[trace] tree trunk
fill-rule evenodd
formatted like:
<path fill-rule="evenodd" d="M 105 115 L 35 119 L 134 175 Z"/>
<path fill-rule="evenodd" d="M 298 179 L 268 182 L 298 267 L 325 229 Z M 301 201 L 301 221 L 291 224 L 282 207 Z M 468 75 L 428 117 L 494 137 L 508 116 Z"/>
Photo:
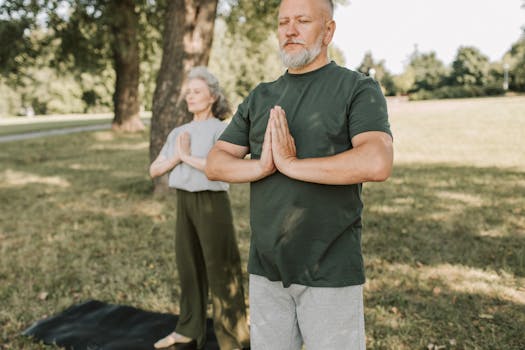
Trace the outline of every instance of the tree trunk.
<path fill-rule="evenodd" d="M 156 158 L 170 131 L 175 127 L 189 121 L 191 117 L 183 103 L 184 99 L 183 93 L 186 76 L 192 67 L 202 65 L 207 66 L 209 59 L 212 44 L 214 27 L 218 0 L 171 0 L 167 8 L 163 38 L 163 54 L 153 99 L 150 141 L 150 160 L 152 161 Z M 155 192 L 165 192 L 167 188 L 166 176 L 155 180 Z"/>
<path fill-rule="evenodd" d="M 114 42 L 113 47 L 114 63 L 116 75 L 116 82 L 114 94 L 114 119 L 112 125 L 113 129 L 118 131 L 133 132 L 144 130 L 144 126 L 140 118 L 139 81 L 139 74 L 140 56 L 137 30 L 139 26 L 138 14 L 135 8 L 134 0 L 114 0 L 108 7 L 108 11 L 113 11 L 114 15 L 114 20 L 112 27 Z"/>

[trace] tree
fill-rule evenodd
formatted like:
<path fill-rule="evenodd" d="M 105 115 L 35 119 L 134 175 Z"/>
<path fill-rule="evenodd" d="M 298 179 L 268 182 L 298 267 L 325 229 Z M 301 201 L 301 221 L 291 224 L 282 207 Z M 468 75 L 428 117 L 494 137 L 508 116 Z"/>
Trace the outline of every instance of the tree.
<path fill-rule="evenodd" d="M 488 57 L 484 55 L 476 47 L 459 47 L 456 57 L 452 64 L 452 69 L 451 78 L 453 84 L 463 86 L 484 86 L 487 82 L 487 76 L 489 68 L 489 61 Z"/>
<path fill-rule="evenodd" d="M 137 0 L 34 0 L 29 2 L 22 0 L 13 0 L 2 3 L 1 7 L 7 14 L 5 21 L 11 23 L 11 31 L 24 40 L 28 33 L 40 27 L 47 34 L 42 41 L 42 45 L 56 39 L 60 41 L 59 49 L 55 56 L 54 64 L 67 63 L 69 70 L 76 71 L 78 75 L 88 71 L 96 74 L 105 70 L 109 65 L 115 70 L 115 85 L 113 97 L 114 105 L 114 116 L 113 125 L 115 129 L 129 131 L 142 130 L 144 127 L 139 117 L 140 106 L 139 91 L 139 68 L 142 57 L 140 49 L 150 47 L 152 27 L 148 22 L 154 22 L 156 10 L 163 3 L 158 1 Z M 6 52 L 10 55 L 35 55 L 36 50 L 25 39 L 15 50 L 0 48 L 0 56 L 3 60 Z M 9 31 L 2 30 L 3 24 L 0 28 L 0 38 L 4 42 L 10 42 Z M 25 62 L 20 59 L 10 70 L 15 72 Z"/>
<path fill-rule="evenodd" d="M 397 94 L 406 95 L 413 89 L 415 81 L 415 76 L 414 69 L 408 65 L 401 74 L 395 75 L 393 79 Z"/>
<path fill-rule="evenodd" d="M 375 68 L 376 64 L 374 61 L 372 54 L 369 50 L 368 52 L 366 52 L 360 65 L 357 69 L 360 72 L 367 75 L 370 75 L 370 71 Z"/>
<path fill-rule="evenodd" d="M 139 76 L 140 56 L 138 38 L 138 14 L 135 8 L 134 0 L 122 0 L 109 3 L 107 11 L 114 12 L 114 19 L 110 26 L 113 37 L 113 48 L 114 64 L 116 75 L 116 79 L 114 97 L 114 113 L 113 128 L 118 130 L 131 131 L 144 130 L 144 125 L 140 119 L 139 80 Z"/>
<path fill-rule="evenodd" d="M 114 114 L 113 129 L 133 132 L 144 129 L 139 113 L 141 104 L 139 95 L 140 63 L 142 59 L 141 48 L 149 48 L 148 44 L 155 30 L 147 21 L 155 18 L 151 14 L 160 4 L 143 0 L 113 0 L 109 1 L 99 0 L 54 0 L 54 6 L 63 6 L 70 9 L 68 16 L 59 16 L 56 11 L 49 13 L 51 26 L 56 32 L 56 36 L 60 38 L 62 43 L 59 58 L 64 59 L 70 59 L 74 67 L 81 71 L 101 71 L 110 61 L 115 73 L 115 86 L 113 96 Z"/>
<path fill-rule="evenodd" d="M 521 38 L 517 42 L 513 44 L 511 48 L 505 55 L 503 60 L 507 65 L 510 81 L 509 88 L 512 90 L 521 92 L 525 91 L 525 27 Z"/>
<path fill-rule="evenodd" d="M 266 40 L 257 45 L 250 41 L 246 36 L 239 33 L 230 33 L 225 22 L 220 16 L 216 21 L 214 38 L 210 57 L 209 68 L 217 77 L 229 100 L 233 106 L 237 106 L 247 95 L 252 88 L 261 81 L 270 81 L 275 79 L 282 74 L 284 69 L 277 50 L 268 48 L 276 48 L 278 45 L 276 35 L 269 34 Z"/>
<path fill-rule="evenodd" d="M 411 92 L 422 90 L 432 91 L 442 86 L 446 77 L 448 72 L 443 62 L 438 59 L 435 52 L 425 53 L 420 53 L 416 51 L 411 57 L 409 64 L 409 68 L 412 70 L 414 79 L 413 88 L 412 86 Z"/>
<path fill-rule="evenodd" d="M 172 0 L 168 4 L 165 14 L 165 19 L 163 39 L 163 51 L 160 69 L 158 75 L 153 99 L 150 141 L 150 159 L 154 160 L 157 156 L 170 131 L 176 126 L 189 121 L 191 116 L 187 112 L 182 92 L 184 88 L 184 81 L 192 67 L 208 64 L 212 42 L 218 0 Z M 155 181 L 155 191 L 164 191 L 166 187 L 166 178 L 162 177 Z"/>
<path fill-rule="evenodd" d="M 31 40 L 31 37 L 25 34 L 25 30 L 31 25 L 31 20 L 24 18 L 19 19 L 9 20 L 0 19 L 0 38 L 3 44 L 0 53 L 0 68 L 2 75 L 7 75 L 11 73 L 17 73 L 21 61 L 33 58 L 36 54 L 34 49 L 34 45 Z"/>
<path fill-rule="evenodd" d="M 396 88 L 393 77 L 387 69 L 386 69 L 384 60 L 376 62 L 372 56 L 371 52 L 367 52 L 364 57 L 360 65 L 357 69 L 360 72 L 366 75 L 370 75 L 379 82 L 385 94 L 390 96 L 396 94 Z"/>

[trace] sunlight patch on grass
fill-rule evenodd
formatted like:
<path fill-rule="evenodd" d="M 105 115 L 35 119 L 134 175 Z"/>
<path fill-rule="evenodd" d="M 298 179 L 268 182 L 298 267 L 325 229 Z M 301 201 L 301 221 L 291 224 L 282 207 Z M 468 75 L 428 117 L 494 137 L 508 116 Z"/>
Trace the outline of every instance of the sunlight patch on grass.
<path fill-rule="evenodd" d="M 450 289 L 458 292 L 472 294 L 482 294 L 492 298 L 501 298 L 508 301 L 525 305 L 525 291 L 518 290 L 514 284 L 514 277 L 507 274 L 498 274 L 494 272 L 477 269 L 464 266 L 445 264 L 441 265 L 422 268 L 420 277 L 426 279 L 439 279 L 445 283 Z"/>
<path fill-rule="evenodd" d="M 103 190 L 99 190 L 94 197 L 87 197 L 82 201 L 78 201 L 59 203 L 57 204 L 58 208 L 69 212 L 84 213 L 83 215 L 90 213 L 94 215 L 99 215 L 101 214 L 111 218 L 125 218 L 130 216 L 149 217 L 156 223 L 165 222 L 167 219 L 165 213 L 165 205 L 161 202 L 153 200 L 145 200 L 137 202 L 133 201 L 127 201 L 121 202 L 118 206 L 112 205 L 100 205 L 101 199 L 107 191 Z M 72 228 L 75 229 L 74 225 Z"/>
<path fill-rule="evenodd" d="M 164 220 L 158 220 L 161 221 L 165 221 L 165 217 L 162 215 L 165 209 L 164 205 L 156 201 L 148 200 L 150 201 L 143 201 L 134 205 L 131 212 L 135 215 L 142 215 L 150 217 L 157 220 L 164 218 Z"/>
<path fill-rule="evenodd" d="M 107 142 L 115 140 L 116 136 L 116 134 L 111 131 L 101 131 L 93 133 L 93 135 L 96 141 L 105 142 Z"/>
<path fill-rule="evenodd" d="M 423 289 L 432 290 L 434 294 L 439 294 L 443 292 L 441 287 L 436 289 L 435 285 L 444 285 L 448 290 L 460 293 L 469 294 L 480 294 L 490 298 L 506 300 L 518 304 L 525 305 L 525 290 L 519 289 L 516 283 L 525 283 L 525 279 L 516 279 L 516 277 L 504 272 L 497 273 L 493 271 L 484 270 L 461 265 L 442 264 L 430 266 L 424 265 L 420 265 L 416 267 L 405 264 L 393 264 L 380 260 L 371 260 L 375 268 L 381 270 L 382 279 L 373 279 L 368 282 L 366 290 L 370 293 L 379 293 L 385 288 L 398 287 L 402 285 L 417 285 L 419 289 Z"/>
<path fill-rule="evenodd" d="M 101 171 L 106 171 L 110 169 L 109 166 L 101 165 L 103 164 L 83 163 L 85 164 L 77 163 L 73 163 L 68 166 L 70 169 L 75 170 L 82 170 Z"/>
<path fill-rule="evenodd" d="M 403 205 L 394 206 L 386 205 L 378 205 L 370 204 L 367 209 L 371 212 L 387 214 L 392 214 L 401 213 L 404 211 L 409 209 L 407 205 L 403 206 Z"/>
<path fill-rule="evenodd" d="M 373 309 L 373 314 L 374 323 L 380 326 L 384 326 L 390 329 L 397 330 L 406 326 L 407 324 L 407 320 L 403 318 L 403 316 L 396 307 L 392 307 L 386 308 L 382 306 L 378 306 Z"/>
<path fill-rule="evenodd" d="M 0 187 L 7 188 L 12 186 L 19 187 L 24 186 L 30 184 L 40 184 L 56 186 L 63 188 L 67 188 L 71 186 L 70 182 L 60 177 L 56 176 L 47 177 L 45 176 L 41 176 L 25 172 L 15 171 L 9 169 L 0 174 Z"/>
<path fill-rule="evenodd" d="M 481 197 L 465 193 L 446 191 L 440 191 L 436 192 L 436 196 L 442 199 L 455 201 L 467 205 L 474 207 L 480 207 L 484 204 Z"/>
<path fill-rule="evenodd" d="M 479 235 L 483 237 L 491 237 L 495 238 L 502 237 L 506 236 L 502 231 L 498 229 L 493 228 L 491 229 L 483 230 L 479 232 Z"/>
<path fill-rule="evenodd" d="M 411 197 L 398 197 L 392 200 L 394 205 L 386 204 L 374 203 L 374 202 L 367 204 L 367 211 L 378 213 L 391 214 L 401 213 L 410 210 L 416 203 L 415 198 Z"/>
<path fill-rule="evenodd" d="M 457 182 L 456 179 L 451 178 L 443 179 L 437 178 L 435 178 L 427 184 L 428 188 L 435 189 L 448 189 L 448 188 L 457 186 Z"/>
<path fill-rule="evenodd" d="M 393 202 L 397 205 L 412 205 L 416 203 L 415 198 L 411 197 L 397 197 L 399 198 L 394 198 Z"/>
<path fill-rule="evenodd" d="M 391 184 L 398 185 L 403 185 L 407 182 L 406 181 L 404 178 L 400 177 L 396 177 L 394 173 L 394 176 L 388 180 Z M 395 167 L 394 170 L 395 172 Z"/>

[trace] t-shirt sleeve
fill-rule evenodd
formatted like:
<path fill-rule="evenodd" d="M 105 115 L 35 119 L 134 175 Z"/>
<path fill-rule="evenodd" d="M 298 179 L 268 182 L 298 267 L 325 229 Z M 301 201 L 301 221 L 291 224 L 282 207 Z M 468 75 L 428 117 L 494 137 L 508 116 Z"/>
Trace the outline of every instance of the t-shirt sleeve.
<path fill-rule="evenodd" d="M 166 141 L 161 150 L 159 154 L 165 157 L 165 158 L 169 158 L 173 157 L 176 145 L 176 140 L 178 132 L 177 132 L 176 129 L 172 130 L 168 136 Z"/>
<path fill-rule="evenodd" d="M 237 111 L 234 115 L 231 121 L 222 134 L 219 138 L 220 140 L 235 144 L 237 145 L 249 147 L 249 135 L 250 125 L 249 114 L 249 110 L 248 106 L 250 97 L 247 97 L 238 107 Z"/>
<path fill-rule="evenodd" d="M 228 125 L 227 123 L 221 122 L 222 123 L 218 124 L 217 129 L 214 135 L 214 140 L 213 138 L 214 144 L 218 140 Z"/>
<path fill-rule="evenodd" d="M 350 102 L 348 115 L 349 121 L 349 133 L 351 138 L 361 133 L 371 131 L 380 131 L 392 135 L 389 124 L 386 100 L 377 82 L 371 78 L 367 77 L 358 81 L 355 92 Z"/>

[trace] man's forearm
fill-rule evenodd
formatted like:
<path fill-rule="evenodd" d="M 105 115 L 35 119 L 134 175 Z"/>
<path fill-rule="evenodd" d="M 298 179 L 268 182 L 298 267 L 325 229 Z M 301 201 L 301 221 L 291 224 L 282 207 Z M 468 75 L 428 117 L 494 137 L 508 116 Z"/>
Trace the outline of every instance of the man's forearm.
<path fill-rule="evenodd" d="M 290 178 L 303 181 L 323 184 L 340 185 L 351 184 L 375 181 L 385 181 L 391 174 L 393 158 L 393 152 L 390 144 L 378 141 L 332 156 L 320 158 L 316 158 L 294 159 L 278 170 Z"/>
<path fill-rule="evenodd" d="M 183 162 L 189 165 L 198 170 L 203 171 L 204 171 L 206 164 L 206 158 L 202 158 L 196 157 L 189 155 L 185 155 L 187 156 L 181 157 L 181 158 Z"/>
<path fill-rule="evenodd" d="M 213 181 L 223 181 L 231 183 L 240 183 L 257 181 L 269 175 L 261 167 L 258 160 L 242 159 L 236 157 L 220 149 L 214 148 L 209 153 L 206 163 L 205 172 L 208 178 Z"/>

